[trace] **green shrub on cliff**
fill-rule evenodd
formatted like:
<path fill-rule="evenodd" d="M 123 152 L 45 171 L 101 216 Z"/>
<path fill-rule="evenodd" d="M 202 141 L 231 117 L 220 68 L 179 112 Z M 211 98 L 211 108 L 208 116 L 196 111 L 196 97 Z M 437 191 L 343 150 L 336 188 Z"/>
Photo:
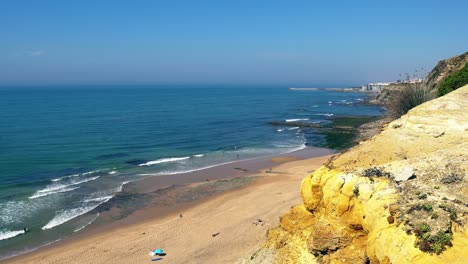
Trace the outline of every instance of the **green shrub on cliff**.
<path fill-rule="evenodd" d="M 438 88 L 438 92 L 439 96 L 442 96 L 467 84 L 468 84 L 468 63 L 466 63 L 464 67 L 458 71 L 454 72 L 447 76 L 447 78 L 441 82 Z"/>

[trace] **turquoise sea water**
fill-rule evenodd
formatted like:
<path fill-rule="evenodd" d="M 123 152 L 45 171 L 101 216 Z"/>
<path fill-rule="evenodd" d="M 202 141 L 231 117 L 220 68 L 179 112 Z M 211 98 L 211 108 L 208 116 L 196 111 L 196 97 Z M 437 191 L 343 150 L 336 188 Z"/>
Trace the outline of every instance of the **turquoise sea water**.
<path fill-rule="evenodd" d="M 237 160 L 289 152 L 309 146 L 324 146 L 324 137 L 312 129 L 272 126 L 267 122 L 300 119 L 306 122 L 326 122 L 334 115 L 381 115 L 380 108 L 360 104 L 366 94 L 322 91 L 291 91 L 286 88 L 257 88 L 253 87 L 219 88 L 84 87 L 38 88 L 7 88 L 0 88 L 0 258 L 24 251 L 80 230 L 99 216 L 96 209 L 107 202 L 128 182 L 153 174 L 173 174 L 201 169 Z M 27 242 L 31 233 L 41 241 L 33 244 Z M 23 226 L 31 230 L 27 235 L 23 234 Z"/>

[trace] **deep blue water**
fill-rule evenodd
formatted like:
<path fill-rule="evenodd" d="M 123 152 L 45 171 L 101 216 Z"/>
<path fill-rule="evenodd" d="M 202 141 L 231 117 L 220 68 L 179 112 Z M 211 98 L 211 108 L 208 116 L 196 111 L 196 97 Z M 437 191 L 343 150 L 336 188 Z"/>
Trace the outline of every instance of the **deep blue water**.
<path fill-rule="evenodd" d="M 56 237 L 52 233 L 76 231 L 98 216 L 88 214 L 93 209 L 109 200 L 121 188 L 122 184 L 152 174 L 168 174 L 199 169 L 231 161 L 288 152 L 308 145 L 321 146 L 324 140 L 322 135 L 296 128 L 271 126 L 267 122 L 291 119 L 308 119 L 307 122 L 327 122 L 326 118 L 332 115 L 380 115 L 380 108 L 359 104 L 366 94 L 322 91 L 291 91 L 286 88 L 257 88 L 253 87 L 225 88 L 146 88 L 128 87 L 84 88 L 64 87 L 60 89 L 34 88 L 4 88 L 0 89 L 0 258 L 10 253 L 1 249 L 19 245 L 25 235 L 19 235 L 23 227 L 27 227 L 38 236 L 42 236 L 44 243 Z"/>

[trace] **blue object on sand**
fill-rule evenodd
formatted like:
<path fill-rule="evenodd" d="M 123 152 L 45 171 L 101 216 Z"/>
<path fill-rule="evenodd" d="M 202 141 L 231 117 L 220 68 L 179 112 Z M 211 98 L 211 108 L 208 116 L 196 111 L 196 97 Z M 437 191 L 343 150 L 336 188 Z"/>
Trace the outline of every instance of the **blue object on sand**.
<path fill-rule="evenodd" d="M 161 249 L 155 249 L 153 252 L 157 255 L 158 255 L 163 253 L 163 250 Z"/>

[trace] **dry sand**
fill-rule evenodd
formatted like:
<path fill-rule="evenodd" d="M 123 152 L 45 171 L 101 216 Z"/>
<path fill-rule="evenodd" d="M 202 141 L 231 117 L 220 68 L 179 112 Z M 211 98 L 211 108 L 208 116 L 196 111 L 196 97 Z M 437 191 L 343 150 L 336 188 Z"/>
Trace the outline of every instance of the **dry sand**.
<path fill-rule="evenodd" d="M 280 215 L 284 214 L 290 207 L 301 202 L 299 190 L 301 180 L 326 161 L 330 156 L 286 162 L 256 175 L 266 176 L 243 188 L 218 195 L 204 200 L 190 207 L 163 217 L 155 218 L 134 224 L 119 227 L 55 244 L 37 251 L 4 261 L 6 263 L 55 263 L 59 264 L 76 263 L 150 263 L 154 261 L 164 263 L 234 263 L 254 252 L 264 241 L 267 230 L 278 225 Z M 160 257 L 149 257 L 148 252 L 155 248 L 162 248 L 167 255 Z M 182 219 L 178 214 L 183 214 Z"/>

